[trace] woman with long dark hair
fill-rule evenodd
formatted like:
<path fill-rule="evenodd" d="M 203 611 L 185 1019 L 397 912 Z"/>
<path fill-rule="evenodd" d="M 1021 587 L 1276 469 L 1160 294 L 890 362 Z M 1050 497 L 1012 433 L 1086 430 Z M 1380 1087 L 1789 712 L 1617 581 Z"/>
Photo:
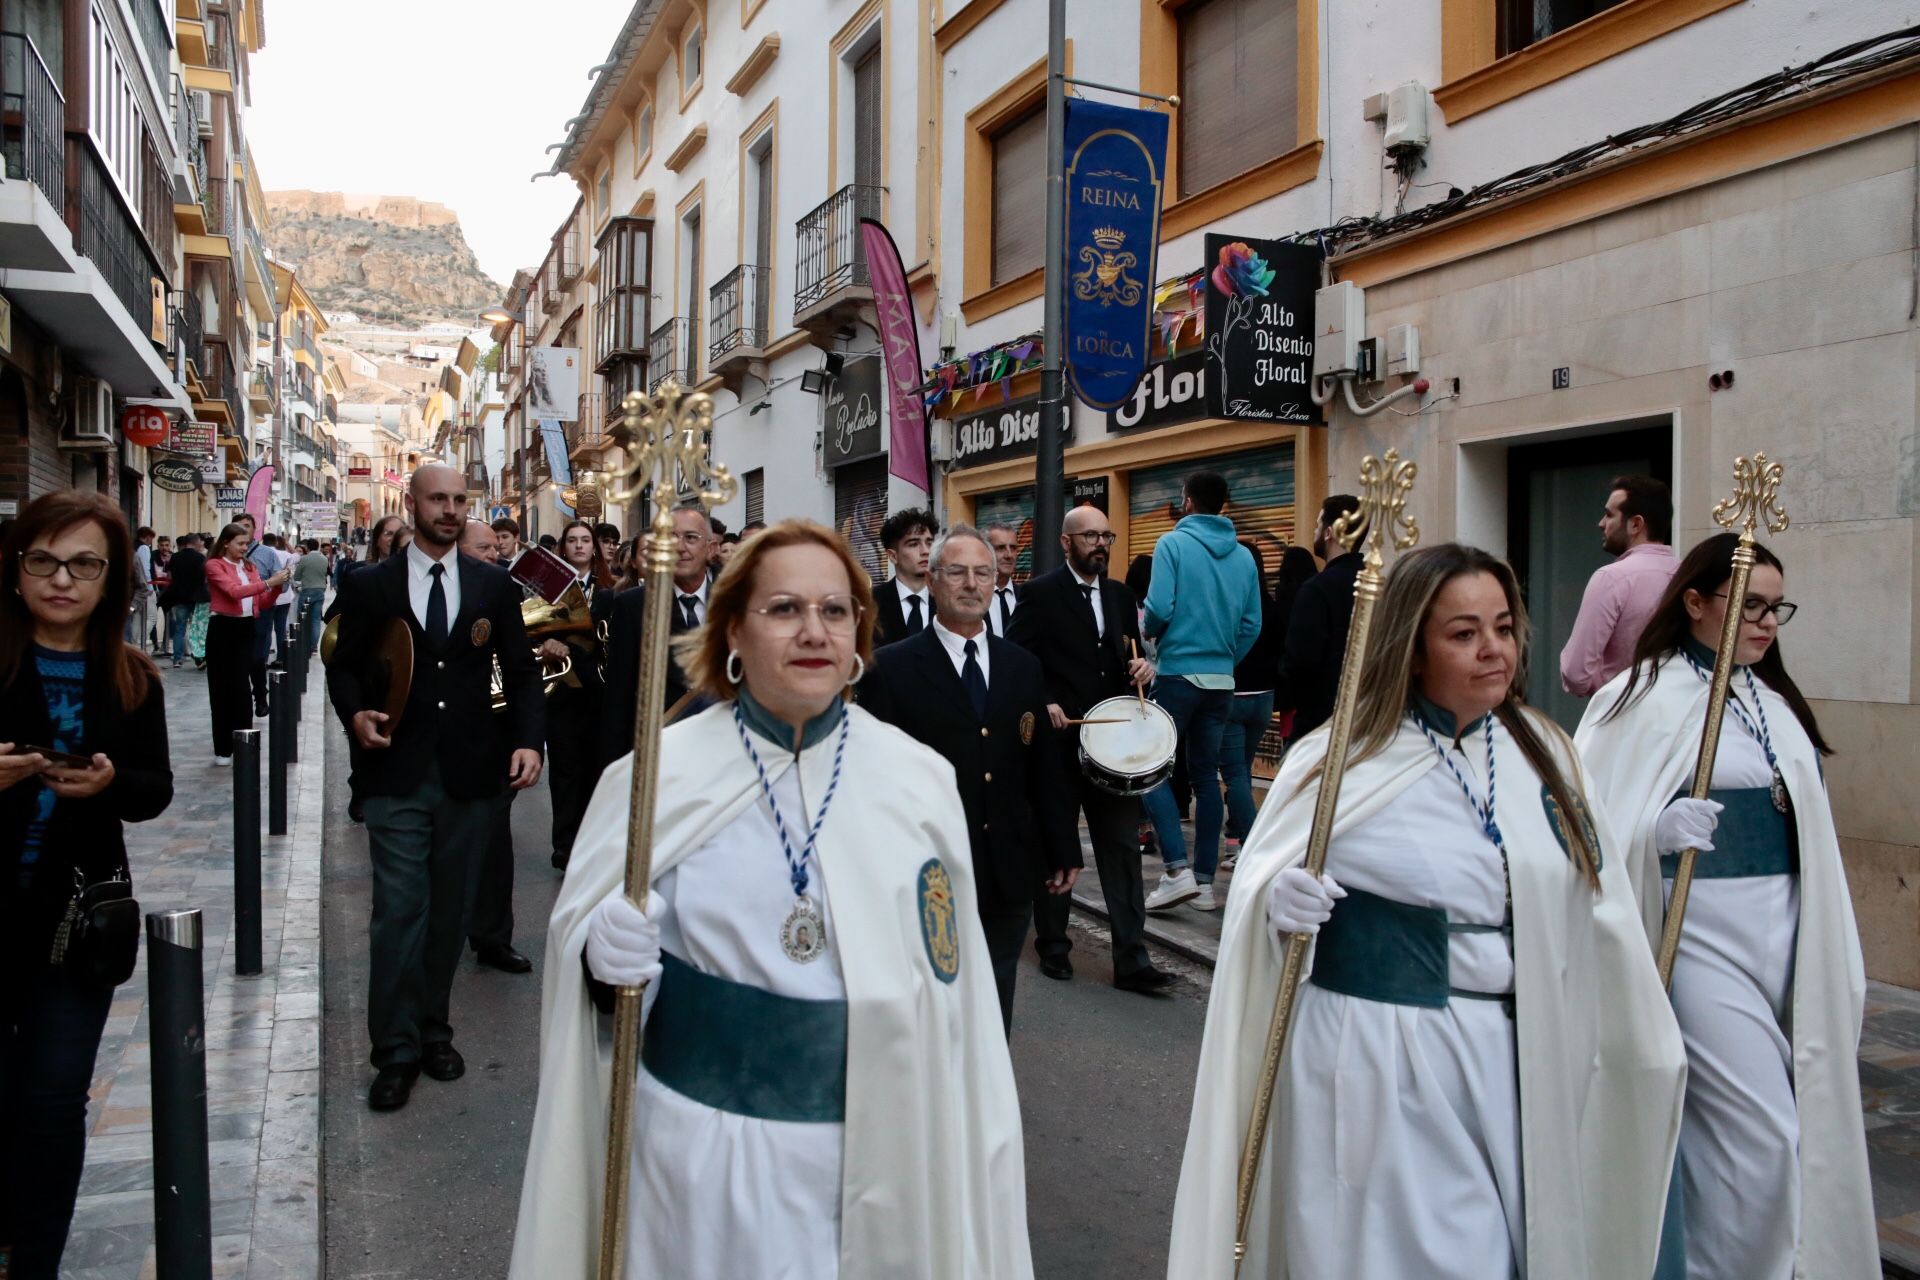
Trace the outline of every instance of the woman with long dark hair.
<path fill-rule="evenodd" d="M 105 496 L 67 491 L 47 495 L 29 504 L 0 545 L 0 1270 L 16 1280 L 51 1280 L 58 1271 L 83 1169 L 89 1085 L 115 986 L 133 966 L 138 931 L 109 943 L 97 934 L 55 956 L 57 927 L 82 887 L 131 878 L 121 824 L 151 819 L 166 809 L 173 795 L 162 683 L 150 659 L 122 640 L 131 584 L 132 545 L 124 518 Z M 86 759 L 83 768 L 42 754 L 36 748 Z"/>
<path fill-rule="evenodd" d="M 1800 1264 L 1823 1277 L 1850 1278 L 1880 1275 L 1856 1061 L 1864 998 L 1863 958 L 1819 757 L 1832 750 L 1782 658 L 1778 630 L 1794 616 L 1779 557 L 1761 545 L 1743 598 L 1734 669 L 1707 801 L 1690 798 L 1737 540 L 1731 533 L 1707 538 L 1684 557 L 1636 646 L 1632 664 L 1593 697 L 1576 738 L 1638 894 L 1647 937 L 1656 946 L 1663 928 L 1666 886 L 1683 849 L 1699 850 L 1672 976 L 1671 999 L 1688 1049 L 1689 1073 L 1678 1168 L 1686 1273 L 1695 1280 L 1786 1280 Z"/>
<path fill-rule="evenodd" d="M 251 727 L 250 670 L 255 641 L 255 619 L 259 612 L 273 607 L 280 588 L 287 582 L 291 571 L 284 569 L 264 579 L 256 565 L 247 558 L 252 539 L 247 525 L 236 522 L 223 527 L 206 567 L 211 613 L 207 638 L 208 694 L 211 715 L 215 766 L 231 765 L 233 731 Z"/>
<path fill-rule="evenodd" d="M 554 687 L 547 700 L 548 774 L 552 806 L 552 866 L 565 870 L 573 843 L 600 771 L 596 768 L 600 703 L 605 688 L 600 675 L 599 643 L 594 627 L 564 637 L 547 637 L 539 647 L 543 659 L 571 659 L 571 673 Z M 612 592 L 613 579 L 604 560 L 596 526 L 583 519 L 570 520 L 560 533 L 559 553 L 576 574 L 591 609 L 597 592 Z"/>
<path fill-rule="evenodd" d="M 1425 1280 L 1646 1280 L 1653 1272 L 1667 1168 L 1679 1128 L 1683 1048 L 1640 931 L 1623 867 L 1583 802 L 1584 779 L 1573 745 L 1549 719 L 1523 704 L 1528 618 L 1511 568 L 1483 551 L 1450 543 L 1406 554 L 1392 569 L 1369 637 L 1337 815 L 1321 878 L 1303 867 L 1330 734 L 1323 726 L 1290 751 L 1240 859 L 1219 951 L 1174 1222 L 1169 1277 L 1232 1276 L 1240 1147 L 1263 1074 L 1267 1030 L 1290 934 L 1316 935 L 1278 1080 L 1272 1138 L 1253 1211 L 1243 1274 L 1274 1278 L 1421 1277 Z"/>

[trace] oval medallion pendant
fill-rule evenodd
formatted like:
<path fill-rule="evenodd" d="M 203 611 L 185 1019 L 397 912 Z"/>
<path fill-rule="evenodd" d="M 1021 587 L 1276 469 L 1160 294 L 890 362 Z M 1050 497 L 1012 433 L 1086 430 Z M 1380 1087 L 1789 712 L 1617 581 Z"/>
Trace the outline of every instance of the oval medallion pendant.
<path fill-rule="evenodd" d="M 826 943 L 823 919 L 818 909 L 807 896 L 799 897 L 781 926 L 780 938 L 783 951 L 794 963 L 805 964 L 818 959 L 824 952 Z"/>
<path fill-rule="evenodd" d="M 1773 769 L 1770 790 L 1773 805 L 1780 814 L 1787 814 L 1789 810 L 1789 797 L 1782 773 L 1777 766 Z"/>

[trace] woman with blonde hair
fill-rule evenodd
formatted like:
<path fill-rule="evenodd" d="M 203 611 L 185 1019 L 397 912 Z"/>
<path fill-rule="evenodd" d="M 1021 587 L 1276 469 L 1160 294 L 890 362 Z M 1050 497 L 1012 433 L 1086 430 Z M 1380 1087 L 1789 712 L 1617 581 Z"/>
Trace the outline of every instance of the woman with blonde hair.
<path fill-rule="evenodd" d="M 1449 543 L 1404 555 L 1392 570 L 1370 634 L 1325 876 L 1312 877 L 1303 865 L 1330 731 L 1322 726 L 1294 744 L 1242 851 L 1227 909 L 1175 1214 L 1169 1276 L 1182 1280 L 1232 1276 L 1240 1148 L 1252 1113 L 1288 934 L 1316 938 L 1280 1071 L 1263 1176 L 1254 1194 L 1244 1275 L 1320 1280 L 1365 1276 L 1643 1280 L 1653 1273 L 1668 1165 L 1678 1130 L 1683 1051 L 1640 931 L 1624 870 L 1584 798 L 1586 782 L 1567 736 L 1524 702 L 1527 617 L 1511 568 L 1483 551 Z"/>
<path fill-rule="evenodd" d="M 651 884 L 644 913 L 623 892 L 632 756 L 608 766 L 588 808 L 548 931 L 538 1101 L 510 1270 L 517 1280 L 589 1273 L 600 1233 L 614 987 L 646 985 L 645 1037 L 635 1098 L 626 1274 L 666 1280 L 729 1277 L 1023 1280 L 1030 1275 L 1019 1108 L 975 898 L 963 808 L 946 761 L 847 700 L 870 658 L 875 614 L 870 583 L 842 540 L 820 525 L 789 519 L 744 543 L 711 588 L 705 623 L 676 642 L 690 685 L 716 704 L 663 732 Z"/>

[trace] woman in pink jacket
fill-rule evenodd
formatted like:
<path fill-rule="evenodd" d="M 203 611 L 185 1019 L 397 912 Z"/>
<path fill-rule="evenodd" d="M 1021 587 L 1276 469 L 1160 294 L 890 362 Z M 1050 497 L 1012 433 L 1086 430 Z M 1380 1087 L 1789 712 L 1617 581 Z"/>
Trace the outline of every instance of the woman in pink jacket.
<path fill-rule="evenodd" d="M 254 640 L 255 611 L 272 608 L 291 571 L 285 569 L 263 580 L 257 566 L 245 560 L 252 540 L 246 526 L 232 522 L 222 529 L 206 568 L 210 599 L 210 616 L 206 644 L 207 671 L 215 754 L 214 765 L 230 765 L 234 731 L 252 727 L 249 670 Z"/>

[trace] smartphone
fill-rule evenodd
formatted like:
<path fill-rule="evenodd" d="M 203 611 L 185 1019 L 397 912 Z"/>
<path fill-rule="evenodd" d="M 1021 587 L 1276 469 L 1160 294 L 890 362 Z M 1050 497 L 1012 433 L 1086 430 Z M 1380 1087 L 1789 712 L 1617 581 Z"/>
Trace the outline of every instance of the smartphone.
<path fill-rule="evenodd" d="M 85 769 L 92 767 L 92 761 L 90 757 L 54 750 L 50 748 L 25 744 L 19 744 L 14 746 L 8 754 L 17 755 L 39 754 L 53 765 L 64 768 Z"/>

